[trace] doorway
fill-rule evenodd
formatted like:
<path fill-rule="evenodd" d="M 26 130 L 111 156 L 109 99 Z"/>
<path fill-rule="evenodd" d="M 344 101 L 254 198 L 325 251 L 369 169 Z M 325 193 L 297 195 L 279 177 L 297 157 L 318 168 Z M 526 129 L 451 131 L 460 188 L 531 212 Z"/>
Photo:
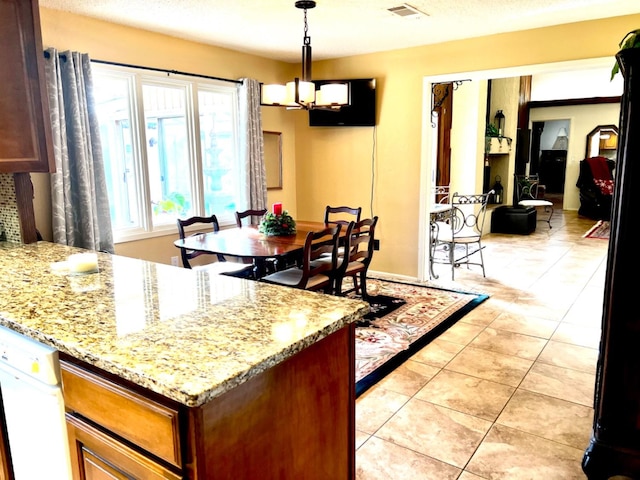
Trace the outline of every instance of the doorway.
<path fill-rule="evenodd" d="M 538 174 L 540 181 L 540 185 L 544 185 L 544 198 L 554 203 L 554 207 L 561 209 L 563 205 L 566 174 L 568 143 L 568 135 L 571 123 L 569 119 L 559 119 L 555 120 L 537 121 L 532 122 L 531 156 L 528 174 Z"/>
<path fill-rule="evenodd" d="M 433 189 L 437 164 L 437 131 L 432 121 L 432 88 L 436 84 L 471 80 L 470 85 L 479 84 L 475 80 L 485 80 L 526 75 L 546 74 L 550 78 L 562 76 L 564 83 L 571 86 L 572 92 L 579 85 L 589 83 L 583 81 L 584 72 L 605 70 L 610 71 L 610 58 L 605 57 L 594 59 L 578 60 L 549 64 L 531 65 L 524 67 L 511 67 L 498 69 L 428 76 L 423 77 L 424 94 L 423 99 L 423 121 L 420 178 L 420 196 L 418 220 L 418 280 L 428 280 L 429 264 L 428 244 L 429 240 L 429 211 L 434 200 Z M 577 177 L 578 163 L 571 160 L 576 154 L 581 159 L 584 151 L 584 143 L 579 140 L 584 129 L 586 134 L 594 128 L 593 117 L 599 118 L 597 124 L 615 123 L 619 115 L 611 119 L 609 113 L 609 105 L 601 105 L 603 112 L 590 112 L 590 117 L 574 116 L 572 108 L 566 105 L 557 111 L 553 109 L 552 114 L 560 113 L 556 118 L 571 118 L 575 138 L 571 141 L 580 143 L 580 153 L 570 154 L 567 164 L 566 179 Z M 452 184 L 460 184 L 455 188 L 465 188 L 469 185 L 474 186 L 474 180 L 483 174 L 483 166 L 466 165 L 462 166 L 452 150 L 450 168 L 450 179 Z M 474 113 L 470 110 L 469 121 L 462 122 L 464 131 L 460 135 L 466 138 L 476 138 L 478 119 L 485 116 L 477 110 L 473 121 Z M 577 189 L 564 192 L 564 201 L 570 209 L 577 209 L 579 204 Z M 533 112 L 549 105 L 542 105 L 545 95 L 539 95 L 536 99 L 539 105 L 531 106 L 530 117 L 532 121 L 548 119 L 546 110 L 544 116 L 537 115 Z M 553 87 L 549 89 L 555 98 L 569 97 L 566 88 L 558 88 L 559 81 L 549 82 Z M 469 92 L 456 96 L 465 97 L 467 105 L 473 103 L 473 94 L 480 93 L 471 87 Z M 464 142 L 459 157 L 466 157 L 474 142 Z M 610 81 L 604 86 L 598 86 L 603 92 L 605 88 L 613 88 Z M 477 94 L 478 103 L 487 96 L 485 90 L 484 95 Z M 569 108 L 570 112 L 566 117 L 562 108 Z M 607 95 L 602 93 L 594 96 L 600 97 Z"/>

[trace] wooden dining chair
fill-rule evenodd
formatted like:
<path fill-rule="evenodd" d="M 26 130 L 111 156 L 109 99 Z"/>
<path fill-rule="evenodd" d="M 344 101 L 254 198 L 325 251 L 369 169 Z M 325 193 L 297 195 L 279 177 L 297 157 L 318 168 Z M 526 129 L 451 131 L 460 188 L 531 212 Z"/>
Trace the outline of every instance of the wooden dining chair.
<path fill-rule="evenodd" d="M 258 220 L 257 224 L 262 217 L 264 216 L 267 211 L 266 207 L 265 209 L 250 209 L 242 211 L 235 211 L 236 224 L 240 229 L 243 225 L 243 219 L 248 218 L 249 220 L 249 224 L 254 224 L 254 220 Z"/>
<path fill-rule="evenodd" d="M 366 278 L 369 266 L 373 256 L 375 240 L 375 229 L 379 218 L 375 216 L 372 218 L 364 219 L 349 225 L 345 246 L 345 255 L 338 257 L 336 263 L 337 270 L 334 282 L 334 294 L 339 295 L 345 295 L 353 291 L 357 294 L 360 294 L 362 299 L 366 300 L 368 296 L 366 285 Z M 353 287 L 343 291 L 342 283 L 344 279 L 349 277 L 352 279 Z"/>
<path fill-rule="evenodd" d="M 306 237 L 300 265 L 285 269 L 266 276 L 259 280 L 263 282 L 296 288 L 317 291 L 321 290 L 326 293 L 332 293 L 334 284 L 334 275 L 337 263 L 337 253 L 339 236 L 342 225 L 333 225 L 322 230 L 309 232 Z M 330 254 L 331 261 L 319 261 L 323 254 Z"/>
<path fill-rule="evenodd" d="M 242 211 L 235 211 L 236 224 L 238 228 L 242 228 L 244 224 L 244 219 L 249 219 L 248 225 L 254 224 L 254 220 L 258 220 L 257 224 L 267 211 L 266 207 L 265 209 L 250 209 Z M 265 260 L 265 266 L 268 273 L 272 273 L 278 270 L 280 261 L 275 258 Z M 243 259 L 244 263 L 253 263 L 252 259 Z"/>
<path fill-rule="evenodd" d="M 360 222 L 362 207 L 356 207 L 340 206 L 336 207 L 326 206 L 325 210 L 324 219 L 324 224 L 340 224 L 346 227 L 350 221 Z"/>
<path fill-rule="evenodd" d="M 192 266 L 190 260 L 203 255 L 213 255 L 206 252 L 180 248 L 183 267 L 190 269 L 205 269 L 211 273 L 222 274 L 244 278 L 251 278 L 253 274 L 253 266 L 227 260 L 223 255 L 215 254 L 217 261 L 202 265 Z M 186 238 L 185 229 L 193 225 L 197 225 L 215 232 L 220 231 L 219 223 L 215 214 L 207 217 L 195 216 L 185 219 L 177 219 L 178 232 L 180 240 Z M 189 235 L 192 236 L 202 235 L 207 232 L 198 231 Z"/>

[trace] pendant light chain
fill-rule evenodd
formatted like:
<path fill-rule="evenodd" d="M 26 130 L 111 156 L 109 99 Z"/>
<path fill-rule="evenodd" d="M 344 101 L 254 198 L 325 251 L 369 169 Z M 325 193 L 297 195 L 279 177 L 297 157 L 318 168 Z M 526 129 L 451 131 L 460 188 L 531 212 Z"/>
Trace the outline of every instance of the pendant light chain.
<path fill-rule="evenodd" d="M 310 38 L 308 35 L 308 29 L 307 14 L 307 10 L 305 7 L 304 12 L 304 34 L 303 45 L 310 45 Z"/>

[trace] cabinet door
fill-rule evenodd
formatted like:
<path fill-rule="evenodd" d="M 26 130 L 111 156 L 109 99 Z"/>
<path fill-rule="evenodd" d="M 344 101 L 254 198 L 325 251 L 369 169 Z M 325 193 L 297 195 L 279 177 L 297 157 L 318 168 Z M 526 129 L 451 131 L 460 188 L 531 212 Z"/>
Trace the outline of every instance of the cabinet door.
<path fill-rule="evenodd" d="M 74 480 L 97 480 L 116 479 L 127 480 L 133 478 L 143 480 L 171 479 L 176 480 L 183 478 L 170 470 L 139 453 L 93 426 L 67 413 L 67 426 Z"/>
<path fill-rule="evenodd" d="M 54 169 L 52 154 L 51 130 L 48 103 L 44 81 L 43 52 L 38 5 L 37 0 L 0 0 L 0 66 L 0 84 L 2 88 L 0 95 L 0 173 L 19 172 L 48 172 Z"/>

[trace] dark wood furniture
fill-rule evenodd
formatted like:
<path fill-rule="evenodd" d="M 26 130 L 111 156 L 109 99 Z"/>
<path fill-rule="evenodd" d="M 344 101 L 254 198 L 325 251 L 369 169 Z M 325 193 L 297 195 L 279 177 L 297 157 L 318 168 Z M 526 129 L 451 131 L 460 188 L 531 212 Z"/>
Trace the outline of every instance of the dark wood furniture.
<path fill-rule="evenodd" d="M 217 232 L 209 232 L 202 235 L 176 240 L 173 244 L 179 248 L 183 248 L 216 254 L 252 259 L 257 267 L 257 277 L 263 277 L 266 271 L 265 260 L 272 258 L 280 259 L 287 256 L 301 254 L 308 232 L 320 230 L 326 228 L 327 224 L 320 222 L 297 221 L 296 224 L 297 234 L 282 236 L 268 236 L 260 233 L 255 226 L 237 228 L 223 229 Z"/>
<path fill-rule="evenodd" d="M 360 221 L 362 209 L 361 207 L 356 207 L 340 206 L 336 207 L 326 206 L 325 210 L 324 221 L 326 223 L 332 223 L 341 224 L 346 227 L 351 220 L 356 222 Z"/>
<path fill-rule="evenodd" d="M 615 185 L 605 283 L 601 341 L 596 376 L 592 438 L 583 458 L 583 470 L 590 480 L 596 480 L 612 478 L 640 478 L 640 357 L 635 353 L 640 339 L 640 324 L 638 320 L 636 298 L 638 285 L 633 281 L 638 272 L 636 233 L 638 207 L 640 200 L 635 187 L 640 176 L 640 135 L 640 112 L 632 107 L 639 104 L 635 96 L 640 94 L 640 47 L 620 51 L 616 57 L 624 78 L 624 92 L 622 97 Z"/>
<path fill-rule="evenodd" d="M 178 232 L 180 239 L 184 241 L 187 238 L 199 237 L 205 235 L 205 232 L 195 232 L 188 236 L 185 234 L 185 228 L 196 225 L 208 230 L 211 229 L 214 233 L 220 230 L 218 221 L 216 215 L 212 215 L 208 217 L 195 216 L 185 219 L 177 219 Z M 246 277 L 252 275 L 253 267 L 233 262 L 228 262 L 224 255 L 216 254 L 217 261 L 203 266 L 215 273 Z M 193 268 L 189 260 L 211 253 L 206 251 L 181 247 L 180 249 L 183 266 L 190 269 Z"/>
<path fill-rule="evenodd" d="M 538 170 L 540 181 L 546 188 L 546 193 L 563 193 L 564 189 L 566 173 L 566 162 L 567 150 L 542 150 Z"/>
<path fill-rule="evenodd" d="M 38 2 L 34 0 L 1 0 L 0 5 L 0 43 L 3 47 L 0 51 L 0 63 L 5 67 L 0 70 L 0 83 L 2 87 L 2 101 L 0 101 L 0 173 L 17 172 L 48 172 L 54 170 L 52 139 L 48 102 L 46 94 L 43 53 Z"/>
<path fill-rule="evenodd" d="M 264 216 L 268 209 L 250 209 L 243 211 L 235 211 L 236 224 L 239 228 L 243 226 L 243 219 L 248 218 L 251 220 L 258 219 L 258 220 L 263 216 Z M 253 224 L 253 221 L 250 221 L 249 224 Z"/>
<path fill-rule="evenodd" d="M 28 172 L 55 172 L 49 110 L 45 84 L 44 63 L 38 0 L 0 0 L 0 43 L 3 47 L 0 51 L 0 63 L 5 67 L 0 70 L 0 82 L 2 86 L 0 102 L 0 173 L 13 173 L 20 230 L 21 241 L 25 243 L 37 242 L 37 234 L 33 204 L 33 186 Z"/>
<path fill-rule="evenodd" d="M 322 290 L 326 293 L 332 293 L 337 263 L 338 242 L 342 224 L 329 226 L 318 231 L 311 231 L 307 233 L 299 266 L 295 266 L 263 277 L 259 281 L 290 287 L 316 291 Z"/>
<path fill-rule="evenodd" d="M 236 225 L 239 228 L 243 227 L 243 219 L 249 219 L 249 225 L 256 225 L 266 213 L 268 209 L 249 209 L 242 211 L 235 211 Z M 271 259 L 265 259 L 264 263 L 267 271 L 271 273 L 275 272 L 278 268 L 279 265 L 286 265 L 286 261 L 279 261 L 276 257 Z M 253 259 L 247 258 L 243 259 L 244 263 L 253 263 Z M 253 221 L 257 219 L 257 223 Z"/>
<path fill-rule="evenodd" d="M 335 294 L 342 295 L 354 290 L 356 294 L 360 293 L 363 300 L 367 300 L 366 277 L 370 263 L 372 259 L 374 250 L 375 230 L 378 220 L 378 216 L 369 219 L 365 219 L 354 223 L 348 234 L 345 238 L 345 258 L 347 259 L 341 272 L 336 276 L 335 289 Z M 343 291 L 342 286 L 342 282 L 345 277 L 350 277 L 353 282 L 353 288 Z"/>

